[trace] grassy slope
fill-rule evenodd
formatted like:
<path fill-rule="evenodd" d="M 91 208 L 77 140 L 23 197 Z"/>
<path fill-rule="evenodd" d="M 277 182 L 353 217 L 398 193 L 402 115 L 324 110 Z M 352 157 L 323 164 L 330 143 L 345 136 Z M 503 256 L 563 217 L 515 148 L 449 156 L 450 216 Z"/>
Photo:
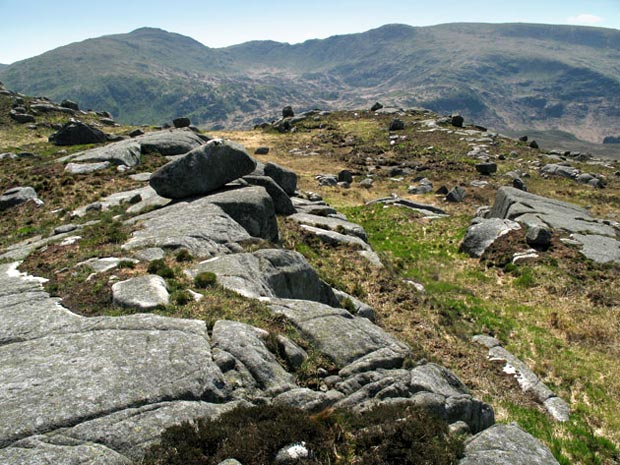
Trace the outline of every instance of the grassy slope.
<path fill-rule="evenodd" d="M 155 29 L 143 29 L 127 34 L 104 37 L 66 46 L 12 66 L 0 75 L 11 87 L 32 95 L 43 94 L 58 99 L 70 96 L 87 106 L 108 108 L 122 122 L 155 123 L 184 113 L 201 123 L 225 122 L 230 127 L 251 123 L 253 118 L 267 117 L 276 113 L 279 102 L 293 103 L 299 107 L 363 107 L 375 99 L 406 106 L 421 105 L 442 112 L 460 111 L 481 123 L 498 128 L 559 129 L 576 134 L 582 139 L 600 141 L 617 126 L 620 89 L 619 33 L 612 30 L 563 26 L 526 25 L 452 24 L 425 28 L 391 25 L 364 33 L 340 36 L 293 45 L 270 42 L 252 42 L 222 49 L 209 49 L 189 38 Z"/>
<path fill-rule="evenodd" d="M 361 117 L 339 112 L 292 135 L 259 131 L 211 133 L 244 143 L 249 150 L 265 145 L 272 149 L 262 160 L 273 160 L 300 173 L 300 188 L 319 192 L 333 205 L 366 227 L 372 244 L 387 264 L 387 270 L 373 270 L 348 249 L 327 247 L 306 236 L 290 222 L 280 220 L 284 244 L 304 253 L 328 282 L 368 301 L 380 314 L 380 324 L 412 345 L 416 358 L 434 359 L 454 370 L 473 390 L 474 395 L 494 405 L 499 421 L 516 421 L 550 446 L 562 464 L 617 464 L 620 433 L 618 397 L 620 393 L 619 352 L 620 270 L 616 267 L 600 267 L 584 261 L 572 250 L 557 244 L 542 260 L 511 269 L 478 262 L 458 252 L 458 246 L 476 206 L 491 203 L 497 186 L 508 183 L 501 173 L 520 167 L 533 173 L 527 181 L 532 192 L 592 206 L 593 214 L 619 220 L 620 181 L 608 167 L 586 167 L 602 173 L 609 179 L 608 189 L 599 191 L 564 180 L 539 178 L 529 163 L 539 158 L 537 152 L 509 141 L 492 148 L 494 154 L 516 151 L 519 157 L 500 162 L 499 174 L 489 179 L 491 186 L 479 189 L 468 187 L 469 195 L 463 204 L 445 205 L 433 195 L 413 196 L 415 200 L 439 205 L 449 210 L 450 218 L 429 221 L 403 209 L 362 206 L 365 201 L 394 192 L 406 198 L 407 183 L 391 180 L 385 167 L 375 170 L 376 185 L 370 190 L 317 187 L 315 174 L 349 168 L 363 174 L 367 169 L 366 158 L 382 156 L 381 166 L 396 164 L 427 167 L 418 174 L 428 176 L 437 186 L 464 184 L 477 177 L 471 160 L 465 156 L 469 145 L 452 134 L 418 132 L 410 124 L 421 116 L 408 117 L 407 139 L 390 147 L 386 128 L 389 121 L 361 112 Z M 39 160 L 4 160 L 0 189 L 34 182 L 46 205 L 39 209 L 24 207 L 0 218 L 1 246 L 51 230 L 52 226 L 68 221 L 63 211 L 52 213 L 63 205 L 66 210 L 96 199 L 99 195 L 137 186 L 112 169 L 93 176 L 66 176 L 53 160 L 58 150 L 44 141 L 52 130 L 27 131 L 7 121 L 5 105 L 0 113 L 0 150 L 31 150 L 43 155 Z M 61 296 L 72 309 L 85 314 L 117 314 L 123 311 L 110 306 L 108 273 L 86 283 L 89 271 L 54 273 L 94 254 L 121 254 L 119 244 L 129 231 L 111 220 L 85 230 L 82 242 L 68 248 L 50 248 L 31 257 L 23 266 L 33 272 L 52 278 L 48 289 Z M 282 332 L 302 343 L 294 329 L 269 315 L 261 305 L 217 289 L 203 290 L 206 297 L 201 303 L 183 303 L 183 291 L 192 285 L 180 271 L 184 265 L 171 256 L 166 259 L 175 276 L 169 282 L 175 292 L 174 304 L 161 310 L 162 314 L 203 319 L 212 324 L 217 318 L 238 318 L 277 333 Z M 554 423 L 497 366 L 487 361 L 483 350 L 469 342 L 469 336 L 482 331 L 493 333 L 514 353 L 526 361 L 553 390 L 572 403 L 573 420 L 563 425 Z M 310 363 L 297 375 L 301 383 L 313 386 L 317 367 L 329 367 L 329 363 L 314 352 Z M 146 271 L 146 264 L 113 272 L 121 278 Z M 148 156 L 140 170 L 148 170 L 164 162 L 158 156 Z M 425 284 L 427 294 L 418 294 L 405 282 L 406 278 Z M 288 152 L 294 148 L 318 152 L 319 156 L 295 156 Z M 122 134 L 130 128 L 118 128 Z"/>

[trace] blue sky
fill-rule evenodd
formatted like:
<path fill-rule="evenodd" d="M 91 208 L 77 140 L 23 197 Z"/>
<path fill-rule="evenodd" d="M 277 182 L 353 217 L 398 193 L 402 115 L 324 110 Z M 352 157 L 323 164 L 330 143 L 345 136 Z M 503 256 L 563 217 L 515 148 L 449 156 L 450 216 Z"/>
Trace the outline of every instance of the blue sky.
<path fill-rule="evenodd" d="M 401 23 L 417 26 L 422 26 L 454 22 L 521 22 L 588 25 L 620 29 L 620 0 L 529 0 L 511 1 L 483 0 L 455 1 L 401 0 L 397 2 L 385 2 L 381 0 L 314 0 L 298 2 L 291 0 L 229 0 L 225 1 L 165 0 L 108 0 L 93 2 L 86 0 L 0 0 L 0 63 L 7 64 L 30 57 L 69 43 L 103 35 L 125 33 L 143 26 L 157 27 L 192 37 L 210 47 L 220 47 L 257 39 L 268 39 L 292 43 L 334 35 L 365 31 L 389 23 Z"/>

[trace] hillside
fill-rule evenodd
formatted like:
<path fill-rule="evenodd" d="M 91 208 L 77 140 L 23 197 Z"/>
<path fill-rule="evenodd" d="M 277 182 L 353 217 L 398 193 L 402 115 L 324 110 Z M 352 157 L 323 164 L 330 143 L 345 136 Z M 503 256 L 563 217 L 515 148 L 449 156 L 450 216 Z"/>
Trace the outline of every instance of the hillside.
<path fill-rule="evenodd" d="M 620 162 L 591 159 L 582 155 L 548 153 L 426 110 L 311 112 L 254 130 L 200 133 L 195 130 L 112 125 L 103 113 L 83 112 L 5 91 L 0 96 L 0 194 L 18 187 L 31 187 L 37 196 L 15 206 L 11 194 L 0 199 L 0 378 L 6 387 L 0 410 L 0 463 L 35 463 L 42 455 L 58 464 L 102 460 L 109 464 L 214 464 L 235 456 L 245 465 L 273 463 L 275 452 L 303 439 L 316 455 L 314 463 L 492 464 L 615 465 L 620 453 L 619 372 L 620 239 L 619 234 Z M 55 146 L 48 138 L 74 118 L 106 133 L 107 142 Z M 173 171 L 192 157 L 216 159 L 222 149 L 225 170 L 209 165 L 204 176 L 195 162 L 181 176 Z M 10 114 L 17 100 L 35 122 L 18 124 Z M 209 138 L 225 138 L 245 146 L 214 141 Z M 196 427 L 178 423 L 201 419 Z"/>
<path fill-rule="evenodd" d="M 12 88 L 33 95 L 45 95 L 58 100 L 71 96 L 85 107 L 107 108 L 119 120 L 126 123 L 156 123 L 186 114 L 205 127 L 246 127 L 272 117 L 285 101 L 301 109 L 360 108 L 370 106 L 376 99 L 391 105 L 407 107 L 420 106 L 442 113 L 461 112 L 481 124 L 500 130 L 564 131 L 583 140 L 600 144 L 605 137 L 618 135 L 620 98 L 620 31 L 597 28 L 519 24 L 449 24 L 419 28 L 402 25 L 390 25 L 363 33 L 339 36 L 292 45 L 268 41 L 251 42 L 222 49 L 210 49 L 187 37 L 156 29 L 142 28 L 127 34 L 103 37 L 69 45 L 12 65 L 0 73 L 0 79 Z"/>

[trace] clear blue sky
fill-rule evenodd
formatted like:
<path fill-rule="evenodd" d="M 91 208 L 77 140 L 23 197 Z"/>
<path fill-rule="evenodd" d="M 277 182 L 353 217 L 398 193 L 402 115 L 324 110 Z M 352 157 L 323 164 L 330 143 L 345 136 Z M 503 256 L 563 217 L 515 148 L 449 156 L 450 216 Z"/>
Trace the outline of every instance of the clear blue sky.
<path fill-rule="evenodd" d="M 199 0 L 106 0 L 94 2 L 87 0 L 0 0 L 0 63 L 7 64 L 30 57 L 69 43 L 103 35 L 125 33 L 144 26 L 155 27 L 189 36 L 211 47 L 220 47 L 258 39 L 267 39 L 295 43 L 314 38 L 323 38 L 333 35 L 365 31 L 389 23 L 401 23 L 418 26 L 457 22 L 520 22 L 588 25 L 620 29 L 620 0 L 522 0 L 516 1 L 466 0 L 402 0 L 395 2 L 380 0 L 229 0 L 223 1 Z"/>

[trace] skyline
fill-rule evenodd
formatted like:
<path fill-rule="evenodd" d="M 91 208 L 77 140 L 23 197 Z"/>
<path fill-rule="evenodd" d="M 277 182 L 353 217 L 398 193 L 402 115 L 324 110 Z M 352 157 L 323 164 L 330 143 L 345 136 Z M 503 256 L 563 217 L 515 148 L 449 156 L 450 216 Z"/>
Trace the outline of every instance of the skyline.
<path fill-rule="evenodd" d="M 219 48 L 254 40 L 274 40 L 280 42 L 296 43 L 338 35 L 363 32 L 386 24 L 399 23 L 415 26 L 426 26 L 458 22 L 506 23 L 516 22 L 605 27 L 620 30 L 620 3 L 616 0 L 549 0 L 543 3 L 533 0 L 524 0 L 517 5 L 503 5 L 499 7 L 491 0 L 473 0 L 467 3 L 445 0 L 440 8 L 432 8 L 425 2 L 415 0 L 386 8 L 371 0 L 315 0 L 312 7 L 281 0 L 254 3 L 244 0 L 231 0 L 227 2 L 186 0 L 181 8 L 172 8 L 169 2 L 161 0 L 123 2 L 116 0 L 88 5 L 74 0 L 65 1 L 60 4 L 42 0 L 32 0 L 26 4 L 20 0 L 0 0 L 0 14 L 5 20 L 0 32 L 0 43 L 12 45 L 0 49 L 0 63 L 9 64 L 38 55 L 58 47 L 100 36 L 124 33 L 143 27 L 156 27 L 191 37 L 209 47 Z"/>

